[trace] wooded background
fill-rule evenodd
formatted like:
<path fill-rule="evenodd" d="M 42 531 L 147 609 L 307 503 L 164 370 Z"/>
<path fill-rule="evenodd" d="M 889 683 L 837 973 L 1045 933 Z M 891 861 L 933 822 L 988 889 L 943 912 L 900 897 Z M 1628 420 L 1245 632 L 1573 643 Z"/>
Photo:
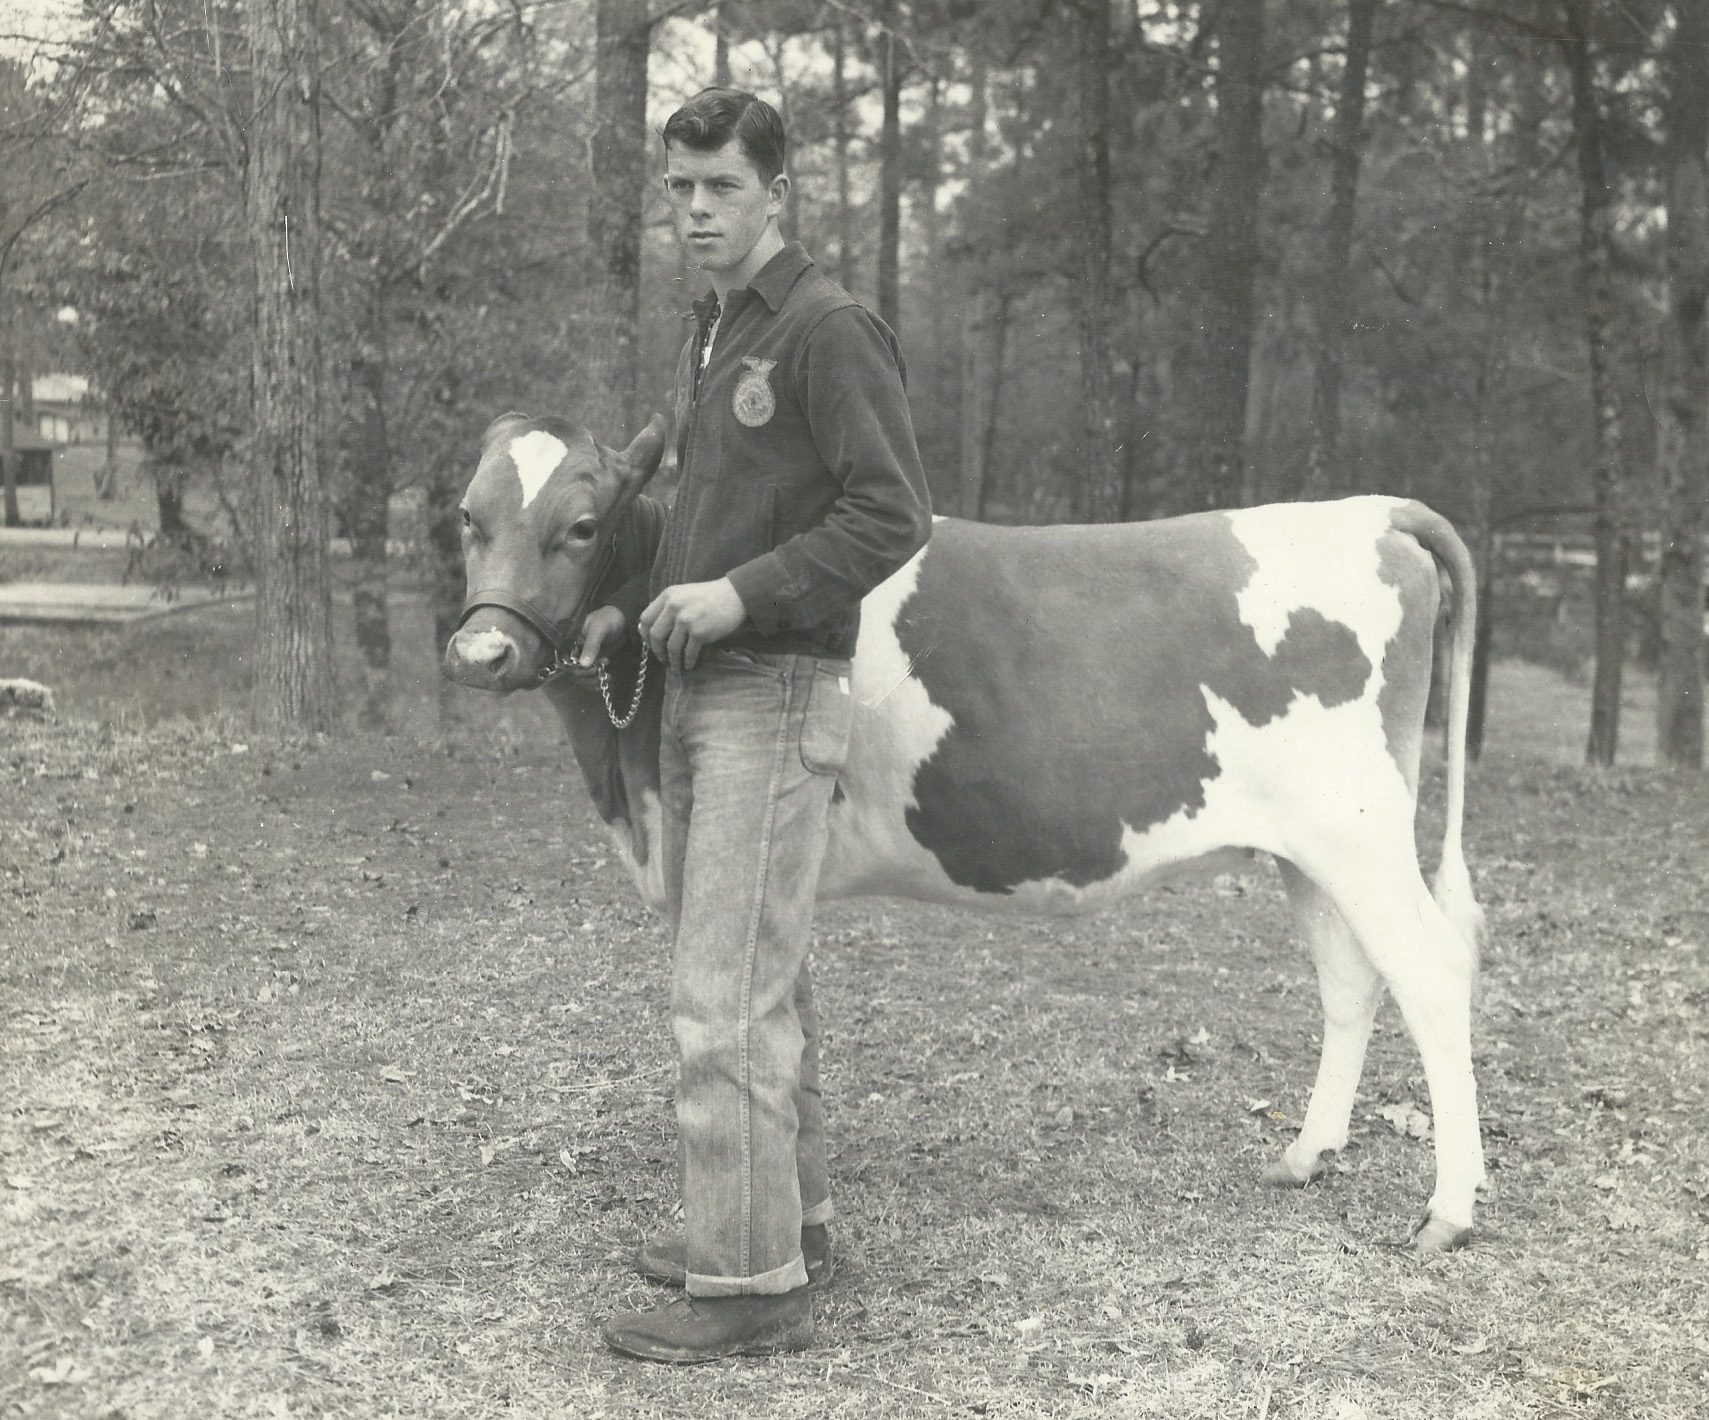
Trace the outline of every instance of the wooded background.
<path fill-rule="evenodd" d="M 0 440 L 8 522 L 14 522 L 11 394 L 34 369 L 81 369 L 144 451 L 165 538 L 222 538 L 246 550 L 258 590 L 257 722 L 264 730 L 332 727 L 329 537 L 348 537 L 360 652 L 377 672 L 391 657 L 387 598 L 403 574 L 433 581 L 449 628 L 461 590 L 454 513 L 486 423 L 508 408 L 564 415 L 619 447 L 668 396 L 695 278 L 683 270 L 665 217 L 658 125 L 701 85 L 731 81 L 777 103 L 792 135 L 787 233 L 901 333 L 919 440 L 939 512 L 1007 522 L 1104 521 L 1360 491 L 1421 497 L 1457 522 L 1491 585 L 1498 533 L 1583 529 L 1594 535 L 1592 763 L 1616 758 L 1622 667 L 1640 645 L 1658 666 L 1660 754 L 1696 766 L 1703 756 L 1703 545 L 1709 476 L 1709 197 L 1709 0 L 599 0 L 86 0 L 9 8 L 0 57 Z"/>

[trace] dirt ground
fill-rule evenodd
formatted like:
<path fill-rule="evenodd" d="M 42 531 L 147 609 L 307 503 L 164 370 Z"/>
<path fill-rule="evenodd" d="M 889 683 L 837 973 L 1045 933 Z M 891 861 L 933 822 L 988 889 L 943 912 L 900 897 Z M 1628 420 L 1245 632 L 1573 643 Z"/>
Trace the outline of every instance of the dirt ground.
<path fill-rule="evenodd" d="M 1709 1134 L 1705 1130 L 1709 827 L 1703 779 L 1505 759 L 1474 774 L 1469 850 L 1491 927 L 1475 1036 L 1492 1185 L 1472 1248 L 1422 1263 L 1402 1245 L 1430 1187 L 1430 1148 L 1393 1123 L 1429 1106 L 1416 1056 L 1392 1009 L 1382 1016 L 1349 1146 L 1321 1185 L 1277 1193 L 1256 1181 L 1301 1117 L 1315 1062 L 1316 994 L 1269 869 L 1154 894 L 1101 917 L 1040 923 L 862 901 L 825 910 L 816 942 L 843 1275 L 818 1308 L 819 1347 L 803 1356 L 677 1371 L 618 1360 L 597 1339 L 603 1316 L 657 1295 L 626 1270 L 631 1249 L 675 1207 L 664 943 L 607 852 L 561 746 L 546 732 L 416 733 L 268 750 L 219 717 L 124 727 L 89 719 L 0 722 L 0 1417 L 1088 1415 L 1418 1420 L 1705 1415 L 1709 1254 Z M 1434 842 L 1434 783 L 1420 841 Z"/>

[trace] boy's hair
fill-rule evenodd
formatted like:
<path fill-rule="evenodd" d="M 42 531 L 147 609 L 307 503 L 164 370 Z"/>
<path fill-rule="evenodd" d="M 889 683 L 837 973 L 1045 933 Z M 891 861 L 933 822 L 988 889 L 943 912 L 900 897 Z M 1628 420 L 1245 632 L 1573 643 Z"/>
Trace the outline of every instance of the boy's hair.
<path fill-rule="evenodd" d="M 722 147 L 733 137 L 737 139 L 743 153 L 767 185 L 784 170 L 787 138 L 780 115 L 770 104 L 748 92 L 727 88 L 708 87 L 692 97 L 669 118 L 660 133 L 667 147 L 673 142 L 698 151 L 711 151 Z"/>

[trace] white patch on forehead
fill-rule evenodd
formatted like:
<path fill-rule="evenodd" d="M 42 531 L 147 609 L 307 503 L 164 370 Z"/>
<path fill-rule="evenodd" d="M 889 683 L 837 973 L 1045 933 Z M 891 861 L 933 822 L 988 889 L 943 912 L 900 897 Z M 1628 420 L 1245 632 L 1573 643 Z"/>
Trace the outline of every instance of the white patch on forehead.
<path fill-rule="evenodd" d="M 1358 497 L 1331 503 L 1279 504 L 1227 513 L 1236 537 L 1258 565 L 1237 598 L 1239 614 L 1267 655 L 1274 655 L 1296 610 L 1312 610 L 1351 629 L 1373 668 L 1381 667 L 1384 650 L 1402 621 L 1400 589 L 1380 579 L 1379 538 L 1390 529 L 1391 512 L 1402 500 L 1380 497 Z"/>
<path fill-rule="evenodd" d="M 553 435 L 537 430 L 520 436 L 509 444 L 507 451 L 516 470 L 522 490 L 522 507 L 526 510 L 567 455 L 567 446 Z"/>

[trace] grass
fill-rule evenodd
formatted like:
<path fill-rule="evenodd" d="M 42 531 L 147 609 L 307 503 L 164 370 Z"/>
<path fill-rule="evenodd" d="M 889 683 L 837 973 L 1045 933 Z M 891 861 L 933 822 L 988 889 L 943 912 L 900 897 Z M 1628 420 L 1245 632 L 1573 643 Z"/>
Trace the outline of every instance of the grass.
<path fill-rule="evenodd" d="M 1556 742 L 1577 754 L 1569 690 L 1503 671 L 1489 755 L 1472 782 L 1471 856 L 1491 925 L 1475 1037 L 1493 1185 L 1473 1248 L 1423 1263 L 1400 1246 L 1430 1187 L 1430 1151 L 1378 1117 L 1384 1104 L 1426 1103 L 1417 1057 L 1391 1009 L 1382 1015 L 1349 1146 L 1320 1186 L 1273 1193 L 1255 1182 L 1301 1115 L 1314 1066 L 1316 993 L 1269 872 L 1163 891 L 1096 918 L 1041 923 L 866 901 L 824 909 L 816 947 L 843 1275 L 819 1307 L 819 1347 L 800 1357 L 678 1371 L 619 1361 L 597 1342 L 602 1316 L 659 1295 L 627 1272 L 630 1250 L 674 1209 L 666 955 L 657 930 L 611 862 L 566 755 L 521 699 L 447 738 L 428 709 L 406 734 L 276 748 L 250 745 L 233 708 L 228 635 L 200 611 L 140 628 L 102 653 L 61 658 L 61 721 L 0 721 L 0 1379 L 0 1416 L 308 1416 L 1093 1415 L 1496 1420 L 1522 1416 L 1686 1417 L 1704 1414 L 1709 1143 L 1705 1129 L 1709 829 L 1700 779 L 1631 768 L 1596 773 L 1542 758 Z M 149 669 L 171 655 L 205 694 L 196 721 L 163 717 L 190 700 Z"/>

